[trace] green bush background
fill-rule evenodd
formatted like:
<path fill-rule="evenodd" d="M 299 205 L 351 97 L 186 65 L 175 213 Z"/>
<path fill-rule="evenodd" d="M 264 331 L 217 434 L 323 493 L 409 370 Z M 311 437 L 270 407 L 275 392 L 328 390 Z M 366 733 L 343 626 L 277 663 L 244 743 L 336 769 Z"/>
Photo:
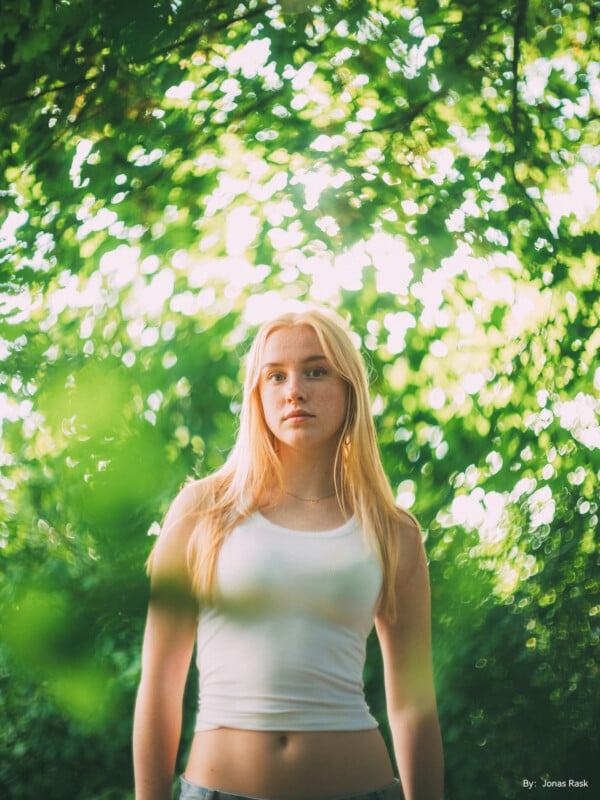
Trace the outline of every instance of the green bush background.
<path fill-rule="evenodd" d="M 0 13 L 1 250 L 0 414 L 0 795 L 8 800 L 126 800 L 132 796 L 130 738 L 147 591 L 143 567 L 161 516 L 186 477 L 205 474 L 221 464 L 235 436 L 241 360 L 259 318 L 296 299 L 326 302 L 350 320 L 370 367 L 373 407 L 386 470 L 394 489 L 422 522 L 431 568 L 436 678 L 446 757 L 447 800 L 569 796 L 541 788 L 542 779 L 588 779 L 576 797 L 598 796 L 598 491 L 600 439 L 598 167 L 598 3 L 534 2 L 297 2 L 71 2 L 5 2 Z M 379 655 L 373 639 L 365 675 L 369 699 L 386 732 Z M 195 703 L 193 673 L 186 699 L 185 755 Z M 526 792 L 523 778 L 539 782 Z"/>

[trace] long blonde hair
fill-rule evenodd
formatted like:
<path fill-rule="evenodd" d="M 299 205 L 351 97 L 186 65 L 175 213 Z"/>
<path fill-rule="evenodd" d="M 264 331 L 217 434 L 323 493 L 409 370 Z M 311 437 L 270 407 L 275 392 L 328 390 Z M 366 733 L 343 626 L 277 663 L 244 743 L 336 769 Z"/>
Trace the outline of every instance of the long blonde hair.
<path fill-rule="evenodd" d="M 223 467 L 202 482 L 197 511 L 197 521 L 189 540 L 188 561 L 194 591 L 206 601 L 214 595 L 217 559 L 221 544 L 235 525 L 258 509 L 275 489 L 283 492 L 283 476 L 273 436 L 266 424 L 259 393 L 259 380 L 263 353 L 268 336 L 278 329 L 297 326 L 308 326 L 315 332 L 327 358 L 349 387 L 346 415 L 339 439 L 334 468 L 334 483 L 338 502 L 346 515 L 354 514 L 366 534 L 367 540 L 381 562 L 384 577 L 379 610 L 393 619 L 395 615 L 394 577 L 400 552 L 401 519 L 411 517 L 397 507 L 381 462 L 370 406 L 366 367 L 342 319 L 329 310 L 309 308 L 300 311 L 284 313 L 261 326 L 246 357 L 244 389 L 237 440 Z"/>

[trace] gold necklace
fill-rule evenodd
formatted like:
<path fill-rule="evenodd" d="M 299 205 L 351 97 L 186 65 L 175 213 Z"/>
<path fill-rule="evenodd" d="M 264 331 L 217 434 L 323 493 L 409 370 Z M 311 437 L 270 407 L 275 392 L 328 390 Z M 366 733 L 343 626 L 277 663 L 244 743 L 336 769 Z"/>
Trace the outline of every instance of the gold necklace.
<path fill-rule="evenodd" d="M 322 497 L 314 498 L 306 498 L 298 496 L 286 490 L 283 492 L 297 500 L 304 502 L 307 502 L 312 504 L 316 504 L 322 501 L 322 500 L 329 499 L 335 496 L 336 494 L 335 492 L 331 494 Z"/>

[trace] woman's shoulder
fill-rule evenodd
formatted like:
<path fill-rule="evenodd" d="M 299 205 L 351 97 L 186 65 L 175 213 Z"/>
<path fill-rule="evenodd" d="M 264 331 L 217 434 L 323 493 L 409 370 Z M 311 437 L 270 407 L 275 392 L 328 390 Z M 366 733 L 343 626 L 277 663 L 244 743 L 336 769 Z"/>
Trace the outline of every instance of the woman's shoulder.
<path fill-rule="evenodd" d="M 198 512 L 214 497 L 215 489 L 215 476 L 211 475 L 200 479 L 192 479 L 187 481 L 181 488 L 171 503 L 165 519 L 164 529 L 168 521 L 177 521 L 189 514 Z"/>
<path fill-rule="evenodd" d="M 183 573 L 187 571 L 187 553 L 189 542 L 203 510 L 209 507 L 212 494 L 214 493 L 213 476 L 206 478 L 188 481 L 179 491 L 171 503 L 165 517 L 157 540 L 148 563 L 149 569 L 153 575 L 161 572 L 178 573 Z"/>
<path fill-rule="evenodd" d="M 397 570 L 398 576 L 407 579 L 412 575 L 419 561 L 425 557 L 425 553 L 422 532 L 419 524 L 416 518 L 404 509 L 397 508 L 398 555 L 398 566 Z"/>

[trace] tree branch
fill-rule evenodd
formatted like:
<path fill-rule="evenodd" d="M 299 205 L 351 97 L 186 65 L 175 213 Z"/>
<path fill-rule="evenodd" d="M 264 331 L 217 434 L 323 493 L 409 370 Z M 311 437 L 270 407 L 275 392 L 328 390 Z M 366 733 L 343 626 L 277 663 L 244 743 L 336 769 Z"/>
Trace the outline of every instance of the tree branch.
<path fill-rule="evenodd" d="M 519 125 L 519 83 L 520 75 L 521 43 L 525 33 L 525 26 L 528 8 L 528 0 L 522 0 L 518 3 L 513 32 L 512 85 L 512 114 L 513 129 L 515 136 L 515 144 L 518 133 Z"/>
<path fill-rule="evenodd" d="M 92 83 L 96 81 L 99 77 L 97 74 L 92 77 L 88 78 L 83 77 L 72 81 L 60 84 L 54 85 L 42 91 L 34 93 L 33 92 L 18 98 L 4 102 L 4 106 L 13 106 L 28 102 L 35 101 L 39 98 L 53 93 L 63 91 L 70 88 Z"/>
<path fill-rule="evenodd" d="M 146 65 L 163 56 L 170 54 L 175 50 L 186 45 L 197 41 L 202 34 L 207 32 L 214 33 L 224 30 L 232 24 L 243 21 L 247 21 L 260 14 L 264 13 L 264 9 L 259 5 L 256 9 L 250 10 L 247 14 L 234 18 L 233 17 L 211 27 L 208 26 L 206 21 L 194 30 L 181 38 L 177 39 L 162 47 L 151 52 L 143 60 L 130 61 L 124 60 L 129 67 Z M 18 98 L 4 102 L 6 106 L 14 106 L 25 103 L 35 101 L 40 97 L 58 92 L 62 92 L 68 89 L 92 83 L 98 79 L 98 74 L 91 77 L 81 77 L 68 82 L 55 84 L 42 91 L 29 93 Z"/>
<path fill-rule="evenodd" d="M 557 258 L 557 249 L 556 244 L 557 236 L 549 227 L 547 216 L 537 202 L 529 193 L 517 174 L 517 162 L 521 159 L 520 130 L 521 111 L 519 100 L 519 91 L 521 52 L 521 43 L 525 37 L 526 31 L 526 22 L 529 4 L 529 0 L 519 0 L 517 7 L 513 30 L 512 83 L 512 101 L 511 114 L 513 141 L 513 153 L 511 161 L 511 172 L 514 183 L 528 206 L 532 208 L 537 219 L 546 234 L 548 243 L 551 249 L 553 257 Z"/>

